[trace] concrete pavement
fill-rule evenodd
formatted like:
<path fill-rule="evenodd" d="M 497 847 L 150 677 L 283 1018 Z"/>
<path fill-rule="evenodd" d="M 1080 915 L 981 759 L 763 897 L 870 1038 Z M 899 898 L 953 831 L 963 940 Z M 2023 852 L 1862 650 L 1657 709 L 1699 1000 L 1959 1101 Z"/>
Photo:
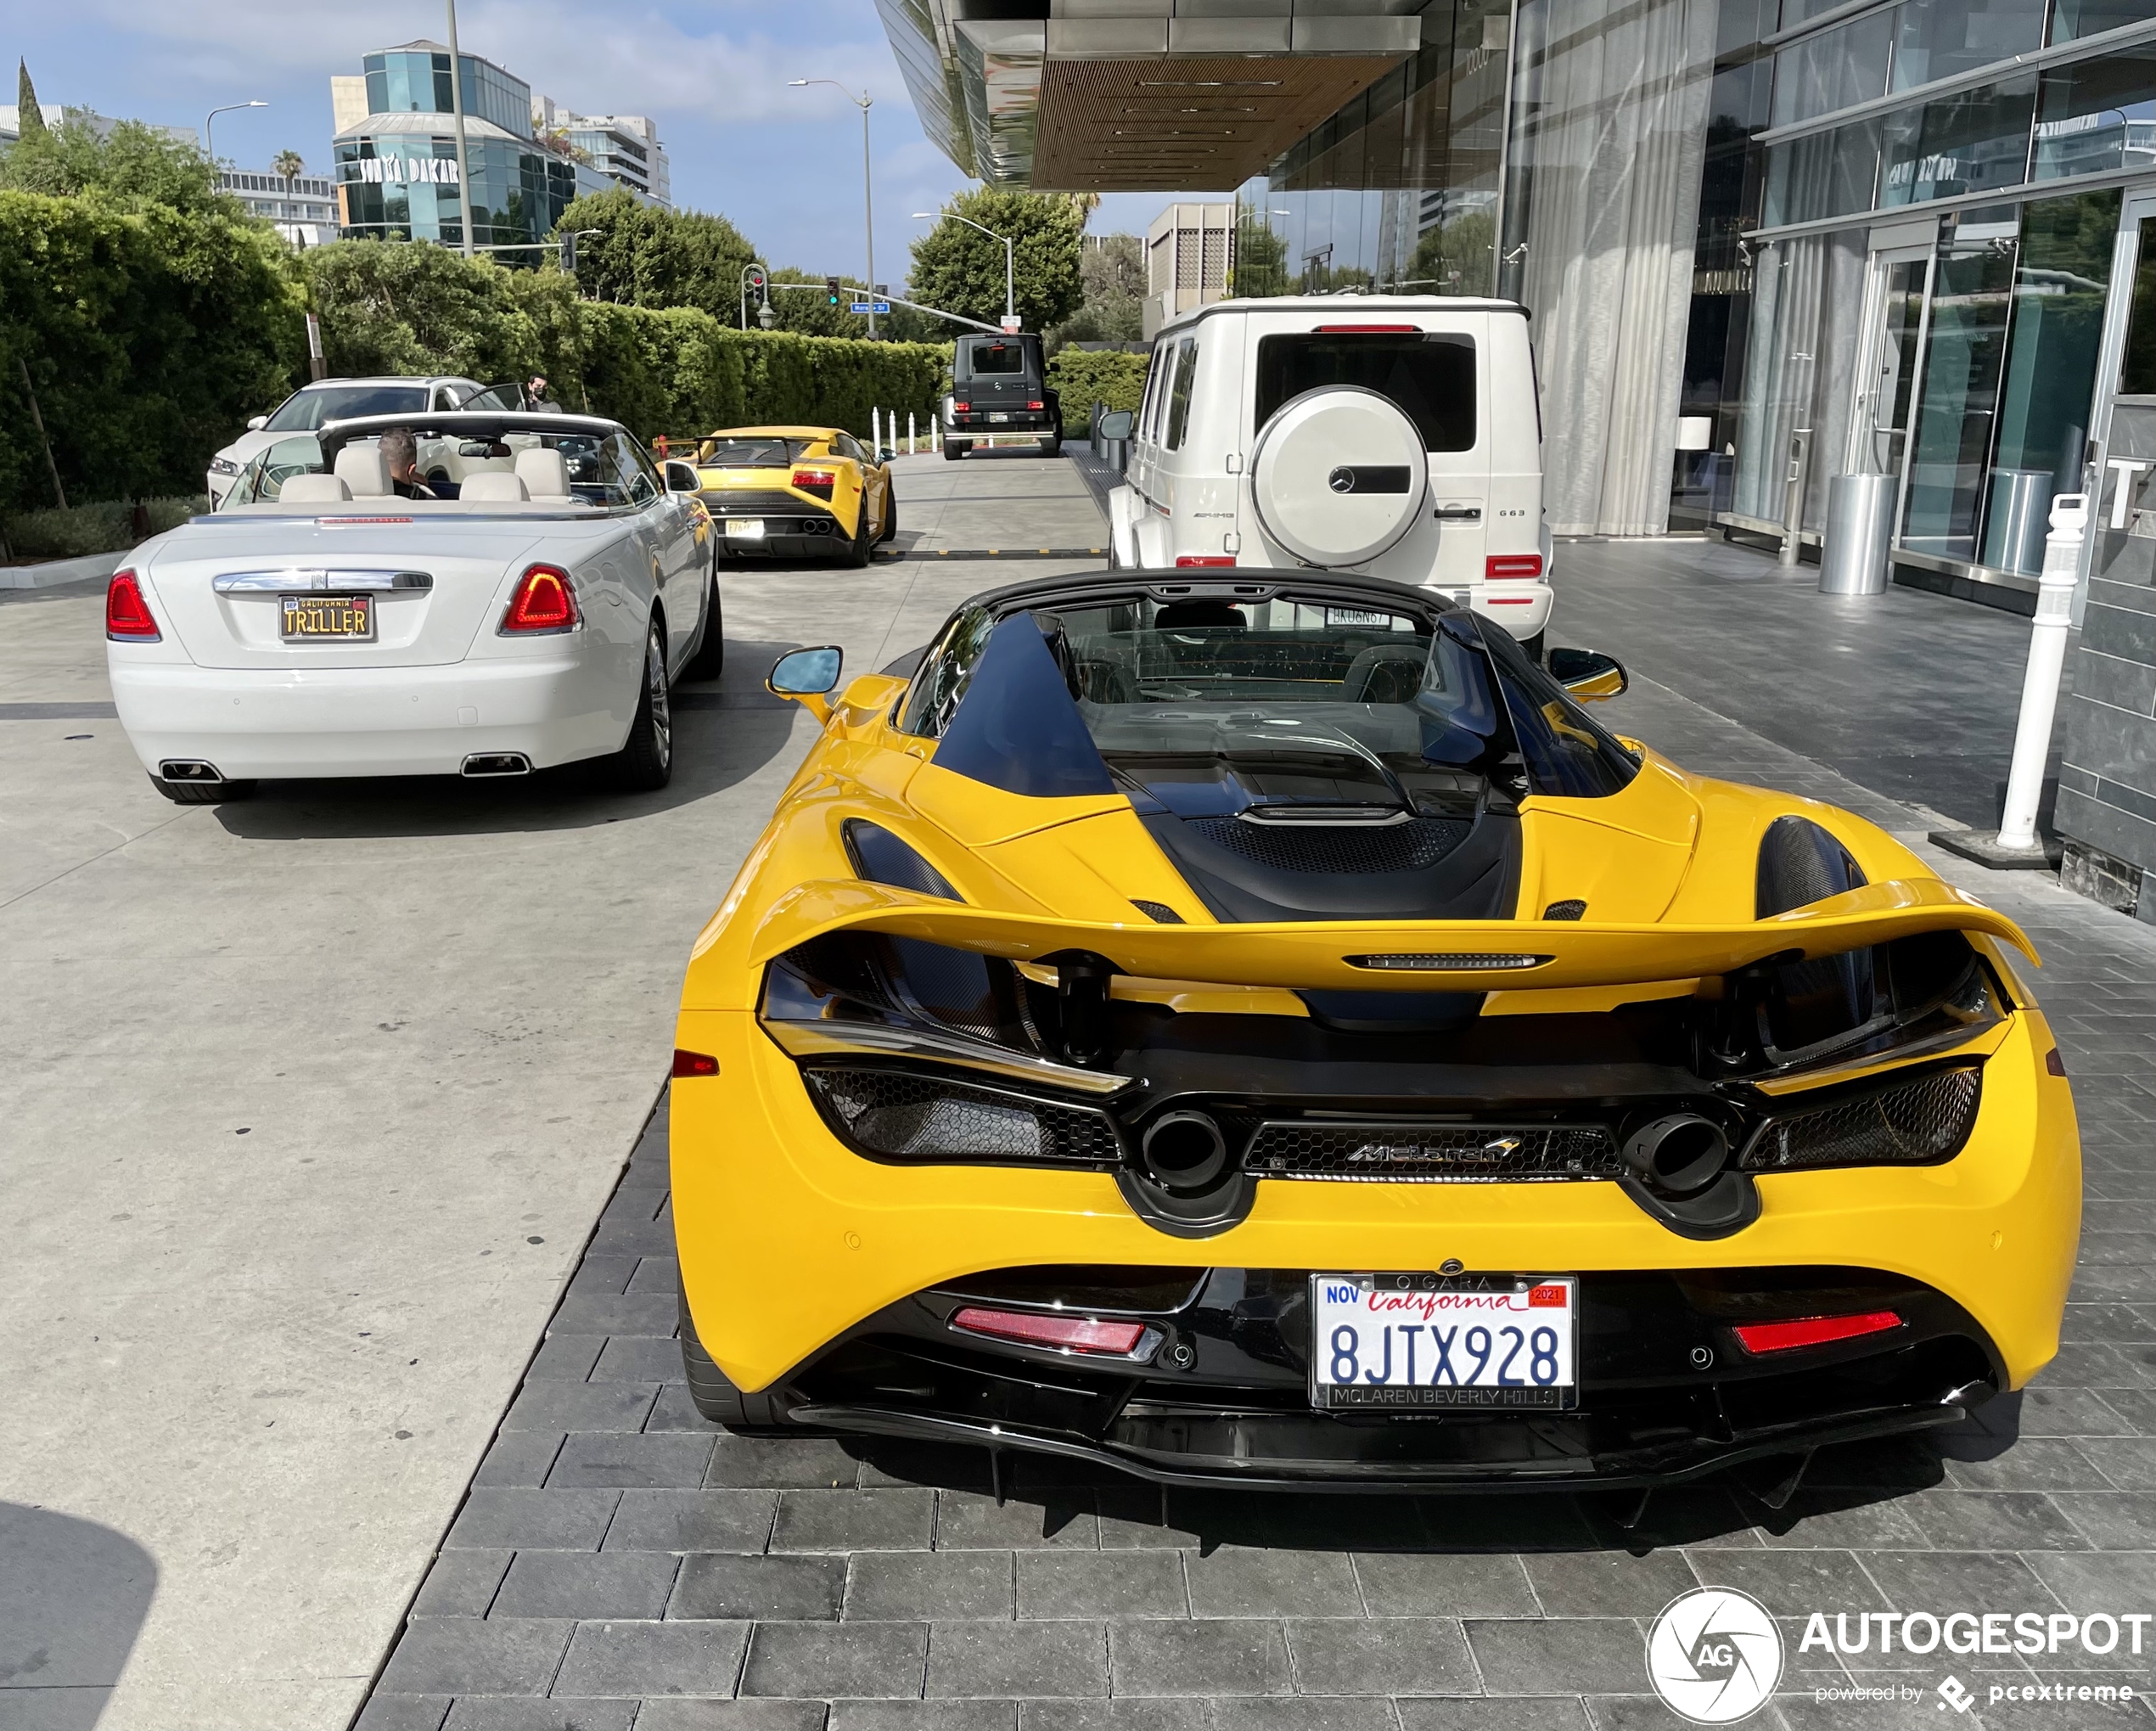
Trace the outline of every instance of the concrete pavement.
<path fill-rule="evenodd" d="M 666 1061 L 681 964 L 809 738 L 810 721 L 761 692 L 770 659 L 803 641 L 840 643 L 857 672 L 921 643 L 957 597 L 999 578 L 995 568 L 898 563 L 853 572 L 775 566 L 727 576 L 728 668 L 716 688 L 682 689 L 674 784 L 656 796 L 598 796 L 563 776 L 511 784 L 291 783 L 230 807 L 174 807 L 154 792 L 108 713 L 98 582 L 0 599 L 0 1111 L 7 1155 L 0 1194 L 0 1726 L 138 1731 L 330 1731 L 356 1711 L 650 1110 Z M 924 457 L 901 463 L 901 511 L 917 486 L 976 471 Z"/>

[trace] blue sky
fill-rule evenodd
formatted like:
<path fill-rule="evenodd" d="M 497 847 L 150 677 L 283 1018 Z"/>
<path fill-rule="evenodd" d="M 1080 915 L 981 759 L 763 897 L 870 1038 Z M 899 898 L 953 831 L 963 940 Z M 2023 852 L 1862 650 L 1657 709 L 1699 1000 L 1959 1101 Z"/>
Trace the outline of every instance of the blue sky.
<path fill-rule="evenodd" d="M 458 13 L 461 46 L 492 59 L 563 104 L 586 112 L 644 113 L 654 117 L 670 153 L 677 203 L 727 214 L 773 263 L 854 274 L 863 264 L 858 111 L 829 87 L 789 89 L 789 78 L 831 76 L 872 94 L 878 275 L 894 284 L 904 278 L 907 244 L 927 226 L 909 220 L 969 183 L 922 134 L 871 0 L 683 0 L 660 7 L 638 0 L 463 0 Z M 261 97 L 270 108 L 218 116 L 216 152 L 240 166 L 261 166 L 288 146 L 326 172 L 332 132 L 328 79 L 358 70 L 364 52 L 417 37 L 443 38 L 446 16 L 440 3 L 323 5 L 317 0 L 76 0 L 65 6 L 0 0 L 0 60 L 27 57 L 41 100 L 199 129 L 210 106 Z M 1141 232 L 1171 194 L 1111 194 L 1094 216 L 1093 232 Z"/>

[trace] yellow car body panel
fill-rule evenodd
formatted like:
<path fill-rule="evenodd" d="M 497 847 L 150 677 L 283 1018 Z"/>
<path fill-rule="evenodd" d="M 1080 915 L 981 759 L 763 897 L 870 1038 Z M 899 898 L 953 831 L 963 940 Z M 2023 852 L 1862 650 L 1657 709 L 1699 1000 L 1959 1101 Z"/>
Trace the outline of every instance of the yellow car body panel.
<path fill-rule="evenodd" d="M 788 495 L 809 510 L 828 512 L 848 537 L 859 534 L 862 511 L 867 511 L 871 537 L 881 537 L 890 506 L 890 478 L 888 466 L 840 454 L 836 441 L 845 436 L 844 430 L 831 427 L 760 426 L 717 430 L 699 441 L 693 458 L 705 495 L 722 495 L 728 492 L 775 492 Z M 712 441 L 761 437 L 809 442 L 800 456 L 783 466 L 749 468 L 714 466 L 706 461 Z M 805 466 L 831 472 L 835 479 L 830 497 L 793 486 L 793 471 Z"/>
<path fill-rule="evenodd" d="M 2052 1358 L 2079 1239 L 2081 1165 L 2073 1102 L 2048 1026 L 2024 983 L 2034 952 L 2013 922 L 1957 891 L 1880 829 L 1837 807 L 1691 774 L 1649 751 L 1630 785 L 1604 798 L 1522 801 L 1519 919 L 1223 925 L 1207 912 L 1122 795 L 1030 799 L 937 767 L 933 745 L 894 728 L 902 682 L 879 677 L 849 688 L 689 958 L 676 1044 L 717 1059 L 718 1074 L 676 1081 L 671 1110 L 673 1200 L 685 1296 L 705 1348 L 739 1390 L 763 1390 L 884 1306 L 965 1275 L 1026 1264 L 1187 1267 L 1508 1270 L 1535 1274 L 1847 1264 L 1919 1280 L 1959 1303 L 1986 1331 L 2014 1389 Z M 1666 1230 L 1614 1183 L 1260 1182 L 1247 1217 L 1210 1237 L 1172 1237 L 1138 1217 L 1109 1172 L 875 1161 L 855 1154 L 828 1128 L 791 1058 L 756 1018 L 766 964 L 815 936 L 851 928 L 923 937 L 1025 964 L 1075 946 L 1121 969 L 1116 995 L 1172 1009 L 1305 1016 L 1296 989 L 1496 990 L 1483 1014 L 1530 1019 L 1710 992 L 1721 975 L 1771 957 L 1831 955 L 1914 933 L 1957 930 L 1991 962 L 2007 988 L 2002 1019 L 1957 1049 L 1985 1056 L 1980 1108 L 1962 1151 L 1940 1165 L 1761 1172 L 1756 1221 L 1710 1243 Z M 1863 868 L 1868 885 L 1768 920 L 1753 918 L 1760 837 L 1791 813 L 1823 826 Z M 963 897 L 963 905 L 859 879 L 841 829 L 847 818 L 868 818 L 907 843 Z M 1369 974 L 1342 958 L 1350 940 L 1359 949 L 1524 954 L 1545 958 L 1514 973 Z M 1587 919 L 1537 919 L 1540 908 L 1573 898 L 1589 902 Z M 1158 925 L 1133 903 L 1171 907 L 1184 923 Z"/>

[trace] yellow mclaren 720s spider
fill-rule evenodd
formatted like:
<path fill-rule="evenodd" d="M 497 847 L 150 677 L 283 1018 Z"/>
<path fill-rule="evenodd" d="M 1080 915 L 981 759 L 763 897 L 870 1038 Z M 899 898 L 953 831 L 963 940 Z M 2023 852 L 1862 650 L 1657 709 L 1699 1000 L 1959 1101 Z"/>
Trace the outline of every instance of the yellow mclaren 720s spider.
<path fill-rule="evenodd" d="M 1653 1487 L 1727 1468 L 1785 1492 L 1816 1447 L 1946 1425 L 2031 1378 L 2054 1354 L 2080 1228 L 2080 1148 L 2069 1084 L 2029 980 L 2027 940 L 1879 829 L 1829 805 L 1695 776 L 1597 723 L 1581 702 L 1623 689 L 1622 667 L 1586 650 L 1530 661 L 1506 632 L 1423 591 L 1319 573 L 1239 570 L 1218 582 L 1163 570 L 1057 576 L 982 593 L 950 617 L 909 678 L 841 676 L 838 649 L 798 649 L 773 668 L 770 688 L 808 706 L 823 731 L 693 953 L 677 1026 L 670 1133 L 688 1377 L 703 1413 L 735 1428 L 838 1431 L 1044 1453 L 1176 1483 L 1324 1488 Z"/>

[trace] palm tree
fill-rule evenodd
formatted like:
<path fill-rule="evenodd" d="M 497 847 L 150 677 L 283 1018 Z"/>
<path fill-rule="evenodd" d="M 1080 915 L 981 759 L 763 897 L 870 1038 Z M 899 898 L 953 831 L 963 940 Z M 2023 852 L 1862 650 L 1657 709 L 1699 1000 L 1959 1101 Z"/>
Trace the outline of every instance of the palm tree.
<path fill-rule="evenodd" d="M 295 151 L 287 149 L 278 153 L 272 161 L 272 171 L 286 183 L 288 200 L 293 196 L 294 184 L 298 177 L 304 173 L 306 166 L 303 158 Z"/>

